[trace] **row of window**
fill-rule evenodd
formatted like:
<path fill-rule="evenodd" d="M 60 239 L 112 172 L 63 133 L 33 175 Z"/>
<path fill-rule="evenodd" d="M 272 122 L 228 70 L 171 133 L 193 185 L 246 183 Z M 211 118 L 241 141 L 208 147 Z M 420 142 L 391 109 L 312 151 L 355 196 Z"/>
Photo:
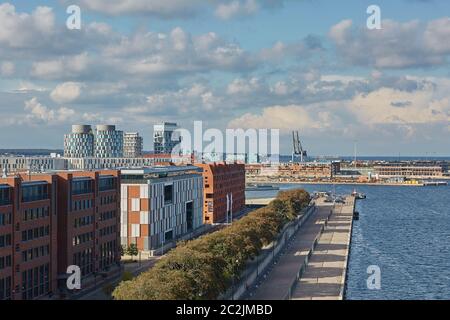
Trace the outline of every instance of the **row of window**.
<path fill-rule="evenodd" d="M 90 179 L 91 180 L 84 180 L 76 181 L 72 181 L 72 194 L 76 195 L 83 194 L 92 193 L 94 188 L 94 181 Z"/>
<path fill-rule="evenodd" d="M 11 246 L 12 242 L 12 239 L 11 234 L 7 234 L 5 235 L 0 235 L 0 248 Z"/>
<path fill-rule="evenodd" d="M 6 256 L 0 257 L 0 270 L 2 270 L 4 269 L 12 266 L 12 257 L 13 256 L 10 255 Z"/>
<path fill-rule="evenodd" d="M 116 210 L 111 210 L 113 211 L 102 212 L 100 217 L 100 221 L 104 221 L 109 220 L 116 218 Z"/>
<path fill-rule="evenodd" d="M 108 195 L 110 196 L 100 197 L 100 205 L 105 205 L 113 203 L 116 201 L 116 197 L 113 195 Z"/>
<path fill-rule="evenodd" d="M 110 226 L 100 229 L 100 237 L 106 236 L 112 234 L 116 232 L 117 226 L 115 225 L 111 225 L 113 226 Z"/>
<path fill-rule="evenodd" d="M 5 278 L 0 279 L 0 301 L 3 300 L 9 300 L 11 297 L 11 290 L 12 280 L 10 276 Z"/>
<path fill-rule="evenodd" d="M 85 243 L 94 239 L 94 234 L 93 232 L 90 232 L 83 234 L 73 237 L 73 244 L 74 246 L 79 245 Z"/>
<path fill-rule="evenodd" d="M 49 225 L 45 226 L 43 226 L 36 228 L 30 229 L 23 231 L 22 232 L 22 241 L 29 241 L 41 238 L 49 235 L 50 233 Z"/>
<path fill-rule="evenodd" d="M 94 207 L 94 200 L 92 199 L 83 199 L 85 200 L 81 200 L 73 201 L 73 211 L 76 211 L 89 209 Z"/>
<path fill-rule="evenodd" d="M 7 212 L 9 213 L 0 213 L 0 226 L 10 225 L 12 222 L 12 216 L 11 212 Z"/>
<path fill-rule="evenodd" d="M 117 244 L 116 240 L 115 240 L 107 242 L 101 245 L 100 246 L 100 257 L 99 268 L 102 270 L 114 263 L 116 257 L 117 251 Z"/>
<path fill-rule="evenodd" d="M 37 247 L 22 251 L 22 261 L 24 262 L 31 261 L 40 257 L 48 256 L 50 253 L 50 249 L 49 245 L 45 245 L 43 246 Z"/>
<path fill-rule="evenodd" d="M 73 264 L 79 266 L 81 270 L 82 276 L 90 275 L 93 271 L 93 252 L 92 248 L 88 248 L 84 250 L 79 252 L 78 252 L 73 255 Z"/>
<path fill-rule="evenodd" d="M 49 208 L 47 205 L 46 207 L 34 208 L 29 209 L 25 209 L 22 216 L 22 220 L 25 221 L 30 221 L 39 219 L 44 218 L 49 216 Z"/>
<path fill-rule="evenodd" d="M 22 300 L 30 300 L 32 299 L 48 293 L 49 291 L 49 264 L 45 264 L 22 272 Z"/>
<path fill-rule="evenodd" d="M 49 198 L 49 193 L 48 195 L 49 187 L 49 186 L 46 182 L 45 184 L 31 185 L 26 185 L 22 186 L 22 202 L 28 202 L 44 200 Z"/>
<path fill-rule="evenodd" d="M 74 219 L 74 228 L 77 228 L 86 226 L 91 225 L 94 223 L 95 219 L 94 215 L 88 215 L 90 216 L 85 216 L 78 218 Z"/>

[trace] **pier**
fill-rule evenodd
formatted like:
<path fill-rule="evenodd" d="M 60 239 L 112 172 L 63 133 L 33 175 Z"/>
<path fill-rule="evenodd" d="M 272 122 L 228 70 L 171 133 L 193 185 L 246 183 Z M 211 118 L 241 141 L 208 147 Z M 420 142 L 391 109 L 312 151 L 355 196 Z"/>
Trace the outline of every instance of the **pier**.
<path fill-rule="evenodd" d="M 354 196 L 347 196 L 344 204 L 340 203 L 332 204 L 324 202 L 324 198 L 316 199 L 315 212 L 297 232 L 282 255 L 281 255 L 273 269 L 264 276 L 256 287 L 249 290 L 248 298 L 253 300 L 283 300 L 287 299 L 300 300 L 315 300 L 319 299 L 342 300 L 344 296 L 345 283 L 352 228 L 355 200 Z"/>

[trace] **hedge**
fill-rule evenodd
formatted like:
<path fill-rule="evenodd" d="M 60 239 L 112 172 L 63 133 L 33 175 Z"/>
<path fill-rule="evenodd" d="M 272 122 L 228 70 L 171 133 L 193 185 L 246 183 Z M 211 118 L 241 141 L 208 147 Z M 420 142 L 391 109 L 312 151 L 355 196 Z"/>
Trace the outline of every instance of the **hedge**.
<path fill-rule="evenodd" d="M 206 300 L 216 299 L 230 287 L 233 279 L 239 278 L 248 261 L 253 259 L 260 253 L 262 248 L 275 240 L 285 224 L 295 219 L 309 203 L 310 197 L 306 191 L 298 189 L 279 192 L 278 197 L 267 206 L 256 210 L 226 228 L 190 241 L 180 243 L 163 258 L 150 270 L 129 281 L 122 281 L 113 293 L 113 297 L 118 300 Z"/>

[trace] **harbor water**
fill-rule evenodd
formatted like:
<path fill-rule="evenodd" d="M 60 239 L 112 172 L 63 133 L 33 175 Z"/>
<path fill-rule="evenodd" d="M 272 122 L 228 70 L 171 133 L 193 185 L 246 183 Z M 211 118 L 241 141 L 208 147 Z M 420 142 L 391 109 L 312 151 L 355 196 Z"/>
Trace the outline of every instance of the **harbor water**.
<path fill-rule="evenodd" d="M 360 219 L 354 223 L 347 281 L 346 299 L 354 300 L 367 299 L 450 299 L 450 186 L 428 187 L 385 186 L 358 186 L 357 191 L 367 194 L 367 199 L 359 200 L 356 207 L 360 214 Z M 368 289 L 367 282 L 370 275 L 366 272 L 369 266 L 378 266 L 381 272 L 381 289 Z M 333 191 L 334 187 L 330 185 L 308 185 L 282 184 L 279 189 L 303 188 L 310 192 L 319 191 Z M 275 196 L 278 191 L 247 191 L 247 198 L 265 198 Z M 350 194 L 355 188 L 350 185 L 335 185 L 336 194 Z"/>

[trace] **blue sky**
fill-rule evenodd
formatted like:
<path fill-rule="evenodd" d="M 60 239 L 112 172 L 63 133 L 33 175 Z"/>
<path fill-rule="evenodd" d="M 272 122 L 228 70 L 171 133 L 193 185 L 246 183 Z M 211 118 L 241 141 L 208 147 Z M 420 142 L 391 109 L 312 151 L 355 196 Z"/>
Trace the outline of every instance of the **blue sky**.
<path fill-rule="evenodd" d="M 450 2 L 442 0 L 347 1 L 301 0 L 128 0 L 75 0 L 35 1 L 0 1 L 0 112 L 0 125 L 9 135 L 0 135 L 0 148 L 39 147 L 62 148 L 62 134 L 70 130 L 70 124 L 111 122 L 126 130 L 139 131 L 145 136 L 145 149 L 151 149 L 151 126 L 158 121 L 172 120 L 189 129 L 195 120 L 203 120 L 206 127 L 278 128 L 282 130 L 282 152 L 290 152 L 289 130 L 300 130 L 310 153 L 320 155 L 351 155 L 354 140 L 359 140 L 359 153 L 369 155 L 427 154 L 449 155 L 450 112 L 448 56 L 450 52 Z M 65 29 L 66 6 L 78 3 L 82 12 L 82 30 Z M 382 30 L 368 30 L 366 8 L 374 3 L 381 8 Z"/>

